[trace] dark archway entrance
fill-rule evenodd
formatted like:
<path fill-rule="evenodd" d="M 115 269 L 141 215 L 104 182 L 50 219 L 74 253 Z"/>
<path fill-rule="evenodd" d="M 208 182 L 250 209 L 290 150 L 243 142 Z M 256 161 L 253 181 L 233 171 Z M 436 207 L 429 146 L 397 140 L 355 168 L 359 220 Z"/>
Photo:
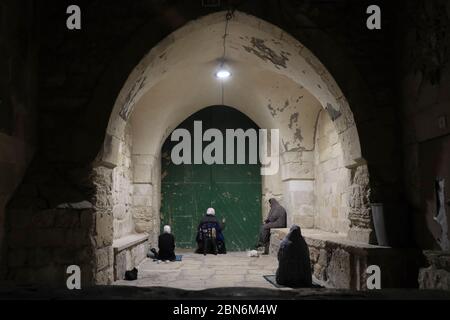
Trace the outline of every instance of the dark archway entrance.
<path fill-rule="evenodd" d="M 256 242 L 259 227 L 261 220 L 261 184 L 260 165 L 249 164 L 247 153 L 245 166 L 237 164 L 231 165 L 208 164 L 175 165 L 171 160 L 171 151 L 177 142 L 172 142 L 169 137 L 162 148 L 161 221 L 161 227 L 165 224 L 170 224 L 177 239 L 177 246 L 181 248 L 194 248 L 196 231 L 198 222 L 209 206 L 215 208 L 218 219 L 226 218 L 226 225 L 224 233 L 228 250 L 235 251 L 241 251 L 251 248 Z M 225 129 L 241 129 L 246 130 L 251 128 L 258 130 L 257 125 L 249 118 L 237 110 L 228 107 L 216 106 L 204 109 L 185 120 L 178 128 L 188 129 L 194 138 L 194 121 L 202 121 L 203 132 L 210 128 L 219 129 L 225 138 Z M 248 140 L 245 145 L 248 154 L 249 149 Z M 206 142 L 203 147 L 210 143 Z M 224 157 L 226 156 L 224 147 Z"/>

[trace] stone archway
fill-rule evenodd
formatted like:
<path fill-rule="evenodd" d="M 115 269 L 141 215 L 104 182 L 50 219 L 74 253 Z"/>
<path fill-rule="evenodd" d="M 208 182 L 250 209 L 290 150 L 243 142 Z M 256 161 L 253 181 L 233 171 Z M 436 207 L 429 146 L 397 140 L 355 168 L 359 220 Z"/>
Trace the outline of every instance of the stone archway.
<path fill-rule="evenodd" d="M 117 216 L 125 217 L 127 226 L 138 233 L 150 235 L 150 240 L 154 243 L 159 227 L 160 185 L 160 147 L 178 123 L 203 107 L 220 103 L 231 105 L 248 116 L 263 129 L 279 128 L 281 132 L 281 172 L 277 175 L 263 180 L 263 198 L 280 197 L 290 213 L 289 223 L 297 223 L 306 228 L 321 227 L 333 232 L 346 233 L 349 239 L 368 243 L 370 235 L 369 183 L 367 166 L 361 152 L 359 137 L 351 109 L 340 89 L 326 69 L 310 51 L 282 30 L 257 18 L 237 12 L 229 26 L 227 63 L 233 71 L 233 80 L 222 85 L 212 77 L 222 51 L 222 39 L 225 22 L 225 12 L 219 12 L 194 21 L 174 32 L 152 49 L 130 75 L 115 104 L 110 120 L 103 149 L 96 161 L 96 171 L 103 177 L 105 171 L 115 177 L 129 177 L 121 180 L 132 187 L 133 193 L 124 196 L 130 210 L 123 216 L 124 204 L 111 199 L 113 216 L 106 214 L 103 221 L 105 232 L 115 226 L 109 240 L 119 240 L 128 233 L 117 232 Z M 335 139 L 337 163 L 327 165 L 330 170 L 341 170 L 344 182 L 329 192 L 342 207 L 324 206 L 326 210 L 337 210 L 330 215 L 341 220 L 329 226 L 325 223 L 316 223 L 315 200 L 319 187 L 315 171 L 320 165 L 315 154 L 320 138 Z M 319 134 L 319 125 L 330 127 L 332 134 Z M 121 194 L 120 187 L 112 180 L 112 194 Z M 344 187 L 345 192 L 337 194 L 338 187 Z M 349 221 L 348 225 L 338 224 L 343 221 Z M 99 192 L 108 187 L 100 185 Z"/>

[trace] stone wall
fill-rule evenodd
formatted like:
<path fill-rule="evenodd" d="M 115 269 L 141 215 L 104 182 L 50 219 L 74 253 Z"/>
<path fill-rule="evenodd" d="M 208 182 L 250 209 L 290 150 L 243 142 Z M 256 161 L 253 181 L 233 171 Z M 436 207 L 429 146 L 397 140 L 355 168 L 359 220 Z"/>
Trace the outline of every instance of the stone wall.
<path fill-rule="evenodd" d="M 81 268 L 83 285 L 102 284 L 111 284 L 113 277 L 113 230 L 112 189 L 113 169 L 99 165 L 94 168 L 83 168 L 73 169 L 49 167 L 35 159 L 30 166 L 24 179 L 7 208 L 9 214 L 6 225 L 7 253 L 6 280 L 18 283 L 38 283 L 44 285 L 62 287 L 66 285 L 66 268 L 70 265 L 76 265 Z"/>
<path fill-rule="evenodd" d="M 333 123 L 326 112 L 321 112 L 316 130 L 315 163 L 314 169 L 315 175 L 315 211 L 315 228 L 327 231 L 347 234 L 350 224 L 348 217 L 349 207 L 349 190 L 351 177 L 350 170 L 343 166 L 343 155 L 341 146 L 338 139 L 338 135 Z"/>
<path fill-rule="evenodd" d="M 35 104 L 36 106 L 37 52 L 36 30 L 37 20 L 34 9 L 34 1 L 23 1 L 5 0 L 0 3 L 0 278 L 4 277 L 5 247 L 4 243 L 6 219 L 5 208 L 14 191 L 22 179 L 26 169 L 34 154 L 36 143 Z"/>
<path fill-rule="evenodd" d="M 92 209 L 52 209 L 33 211 L 26 208 L 17 208 L 12 211 L 11 228 L 8 239 L 9 248 L 8 253 L 8 267 L 7 280 L 14 283 L 35 284 L 47 286 L 65 287 L 67 276 L 67 266 L 74 265 L 80 266 L 82 287 L 89 285 L 93 282 L 93 270 L 95 266 L 92 235 L 95 229 L 94 213 Z"/>
<path fill-rule="evenodd" d="M 450 182 L 450 175 L 447 168 L 450 157 L 443 148 L 427 149 L 435 142 L 447 140 L 450 134 L 450 61 L 448 57 L 448 51 L 450 47 L 450 3 L 446 1 L 419 1 L 408 5 L 403 16 L 404 33 L 407 37 L 402 38 L 403 47 L 401 69 L 401 101 L 404 162 L 404 184 L 415 237 L 417 244 L 424 249 L 441 249 L 437 240 L 442 236 L 439 224 L 433 219 L 437 214 L 435 205 L 434 182 L 438 177 L 446 178 L 447 199 L 449 198 Z M 447 204 L 446 211 L 446 219 L 450 222 L 450 208 Z M 430 19 L 430 14 L 436 18 Z M 443 250 L 450 250 L 449 246 Z"/>
<path fill-rule="evenodd" d="M 131 156 L 132 146 L 132 139 L 130 125 L 127 125 L 125 133 L 125 140 L 120 142 L 120 154 L 117 165 L 113 171 L 113 187 L 112 194 L 114 221 L 114 240 L 136 232 L 132 214 L 133 200 L 133 165 Z"/>

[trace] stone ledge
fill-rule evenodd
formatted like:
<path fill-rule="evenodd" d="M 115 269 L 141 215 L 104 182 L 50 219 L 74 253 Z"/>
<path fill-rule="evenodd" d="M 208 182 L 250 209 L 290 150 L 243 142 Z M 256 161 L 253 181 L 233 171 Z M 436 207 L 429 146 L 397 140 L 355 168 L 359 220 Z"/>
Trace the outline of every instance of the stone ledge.
<path fill-rule="evenodd" d="M 303 229 L 302 233 L 309 247 L 312 271 L 315 278 L 331 288 L 361 290 L 365 290 L 367 278 L 366 269 L 373 264 L 381 268 L 381 282 L 382 288 L 418 288 L 418 272 L 421 262 L 421 252 L 414 249 L 398 249 L 367 244 L 348 240 L 345 235 L 310 229 Z M 280 244 L 290 229 L 272 229 L 270 244 L 270 255 L 277 255 Z"/>
<path fill-rule="evenodd" d="M 149 247 L 149 235 L 145 233 L 140 234 L 135 234 L 129 235 L 113 241 L 114 263 L 113 261 L 114 269 L 114 280 L 122 280 L 124 277 L 126 271 L 138 266 L 146 257 Z"/>
<path fill-rule="evenodd" d="M 113 240 L 113 245 L 114 253 L 117 253 L 130 248 L 137 245 L 145 242 L 148 241 L 149 235 L 145 233 L 141 234 L 134 234 L 130 235 L 117 239 Z"/>
<path fill-rule="evenodd" d="M 388 249 L 388 247 L 385 247 L 349 240 L 346 235 L 342 234 L 334 233 L 316 229 L 302 229 L 302 234 L 306 241 L 310 244 L 315 244 L 323 243 L 321 244 L 333 243 L 338 244 L 344 247 L 358 249 Z M 271 234 L 280 239 L 284 239 L 284 237 L 289 233 L 289 228 L 284 228 L 280 229 L 272 229 Z"/>

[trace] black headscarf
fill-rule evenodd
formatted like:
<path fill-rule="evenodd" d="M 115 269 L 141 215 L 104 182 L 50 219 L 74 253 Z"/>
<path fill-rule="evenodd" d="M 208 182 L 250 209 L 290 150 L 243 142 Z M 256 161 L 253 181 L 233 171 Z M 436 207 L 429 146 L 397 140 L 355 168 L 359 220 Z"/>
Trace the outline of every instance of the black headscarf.
<path fill-rule="evenodd" d="M 300 227 L 294 224 L 291 228 L 289 233 L 281 243 L 280 248 L 278 253 L 279 267 L 277 271 L 276 278 L 278 284 L 293 287 L 312 287 L 312 277 L 311 268 L 308 245 L 302 235 Z"/>

